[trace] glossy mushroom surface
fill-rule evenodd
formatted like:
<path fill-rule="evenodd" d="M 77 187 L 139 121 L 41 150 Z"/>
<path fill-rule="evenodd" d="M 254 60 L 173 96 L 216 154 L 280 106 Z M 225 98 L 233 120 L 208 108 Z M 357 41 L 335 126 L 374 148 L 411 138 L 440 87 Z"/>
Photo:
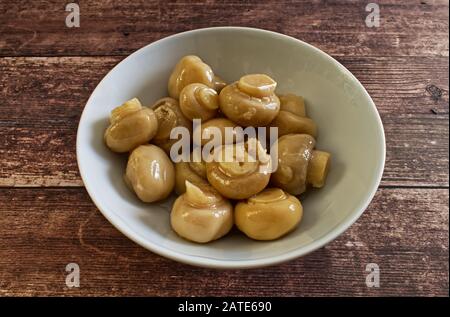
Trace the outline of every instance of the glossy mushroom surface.
<path fill-rule="evenodd" d="M 142 144 L 149 142 L 156 134 L 158 130 L 158 124 L 156 116 L 153 110 L 142 106 L 138 99 L 135 98 L 126 102 L 122 105 L 116 108 L 111 112 L 110 123 L 104 134 L 104 139 L 106 144 L 112 151 L 122 153 L 130 151 Z"/>
<path fill-rule="evenodd" d="M 281 237 L 294 229 L 301 221 L 303 213 L 303 209 L 301 203 L 296 197 L 289 194 L 278 188 L 269 188 L 250 198 L 246 201 L 242 201 L 237 204 L 235 208 L 235 223 L 239 230 L 243 232 L 249 237 L 256 240 L 273 240 Z"/>
<path fill-rule="evenodd" d="M 276 82 L 268 76 L 260 74 L 252 74 L 244 76 L 237 82 L 231 84 L 222 89 L 219 96 L 220 100 L 220 108 L 226 117 L 242 126 L 264 126 L 270 123 L 278 114 L 280 107 L 280 101 L 274 92 L 276 86 Z"/>
<path fill-rule="evenodd" d="M 302 117 L 306 117 L 306 111 L 304 99 L 303 97 L 295 95 L 296 94 L 287 94 L 283 95 L 278 95 L 278 96 L 280 100 L 280 110 L 290 112 L 298 116 Z"/>
<path fill-rule="evenodd" d="M 326 179 L 330 168 L 331 154 L 325 151 L 313 150 L 312 152 L 310 161 L 308 166 L 307 177 L 307 183 L 311 185 L 312 187 L 317 188 L 322 188 L 325 184 Z"/>
<path fill-rule="evenodd" d="M 302 193 L 306 190 L 307 180 L 306 182 L 308 166 L 315 143 L 315 139 L 311 136 L 307 134 L 290 134 L 280 137 L 278 140 L 278 167 L 272 175 L 271 180 L 274 185 L 293 195 L 298 195 Z"/>
<path fill-rule="evenodd" d="M 170 153 L 170 149 L 173 144 L 179 140 L 177 139 L 171 139 L 170 134 L 173 128 L 178 127 L 184 127 L 191 131 L 192 131 L 192 124 L 182 113 L 177 100 L 170 97 L 166 97 L 158 100 L 150 108 L 154 110 L 158 123 L 158 130 L 155 136 L 153 137 L 152 142 L 160 147 L 168 153 Z"/>
<path fill-rule="evenodd" d="M 317 135 L 317 127 L 315 123 L 311 118 L 299 116 L 291 112 L 287 111 L 281 110 L 275 119 L 271 122 L 270 127 L 278 127 L 278 136 L 280 137 L 284 135 L 291 134 L 308 134 L 314 137 L 318 136 Z"/>
<path fill-rule="evenodd" d="M 194 119 L 200 119 L 204 121 L 208 120 L 216 116 L 219 108 L 219 98 L 217 92 L 213 89 L 203 84 L 199 83 L 193 83 L 184 87 L 180 94 L 179 98 L 180 108 L 185 117 L 192 121 Z"/>
<path fill-rule="evenodd" d="M 168 84 L 168 88 L 169 96 L 173 98 L 178 99 L 183 88 L 190 84 L 195 83 L 200 83 L 205 85 L 211 88 L 216 88 L 217 81 L 212 70 L 210 66 L 205 63 L 197 56 L 189 55 L 182 58 L 177 64 L 171 74 L 169 80 Z"/>
<path fill-rule="evenodd" d="M 129 158 L 126 169 L 125 178 L 126 182 L 134 191 L 139 198 L 144 202 L 153 202 L 161 200 L 169 196 L 173 189 L 175 184 L 175 170 L 172 161 L 162 149 L 155 145 L 142 145 L 133 150 Z"/>
<path fill-rule="evenodd" d="M 214 159 L 210 162 L 206 162 L 207 179 L 212 186 L 223 196 L 232 199 L 245 199 L 263 190 L 267 185 L 270 179 L 271 165 L 270 156 L 264 152 L 258 156 L 249 152 L 246 144 L 229 144 L 219 147 L 213 155 Z M 237 148 L 242 146 L 243 152 Z"/>
<path fill-rule="evenodd" d="M 206 243 L 220 238 L 228 233 L 233 225 L 233 208 L 230 202 L 222 197 L 214 188 L 207 184 L 193 184 L 186 180 L 186 192 L 177 198 L 172 208 L 170 217 L 173 230 L 180 236 L 188 240 L 200 243 Z"/>

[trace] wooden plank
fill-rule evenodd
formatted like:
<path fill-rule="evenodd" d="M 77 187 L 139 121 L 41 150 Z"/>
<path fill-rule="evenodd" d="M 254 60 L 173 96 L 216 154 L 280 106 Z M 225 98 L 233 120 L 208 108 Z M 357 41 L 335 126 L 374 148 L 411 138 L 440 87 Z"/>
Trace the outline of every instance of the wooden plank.
<path fill-rule="evenodd" d="M 58 57 L 54 58 L 0 58 L 0 88 L 4 96 L 11 96 L 1 101 L 0 124 L 0 186 L 81 186 L 75 154 L 76 131 L 80 115 L 86 101 L 100 79 L 119 61 L 121 57 Z M 382 184 L 388 186 L 448 186 L 448 59 L 444 57 L 425 58 L 419 57 L 385 57 L 357 58 L 344 57 L 339 60 L 354 73 L 367 88 L 377 105 L 384 123 L 387 141 L 387 162 Z M 442 89 L 442 98 L 434 100 L 425 89 L 430 83 Z"/>
<path fill-rule="evenodd" d="M 284 264 L 262 269 L 228 271 L 196 268 L 171 261 L 156 255 L 133 243 L 111 226 L 91 202 L 83 188 L 61 189 L 37 189 L 3 188 L 0 192 L 0 269 L 0 295 L 98 295 L 117 296 L 121 295 L 232 296 L 270 296 L 274 294 L 293 296 L 351 295 L 378 296 L 382 295 L 423 296 L 448 296 L 448 189 L 380 189 L 364 215 L 339 238 L 325 247 L 311 254 Z M 65 265 L 71 262 L 79 263 L 81 273 L 81 287 L 77 289 L 68 289 L 65 284 Z M 367 263 L 377 263 L 380 268 L 380 288 L 367 288 L 365 284 Z"/>
<path fill-rule="evenodd" d="M 0 56 L 102 55 L 126 55 L 149 43 L 169 35 L 193 29 L 215 26 L 226 26 L 230 25 L 256 27 L 275 31 L 290 35 L 315 45 L 333 55 L 359 56 L 363 55 L 398 56 L 409 55 L 448 56 L 448 1 L 409 1 L 401 3 L 393 0 L 377 1 L 380 6 L 380 28 L 368 28 L 364 22 L 369 12 L 365 11 L 367 1 L 307 1 L 260 1 L 256 2 L 240 1 L 208 1 L 208 3 L 187 1 L 178 2 L 166 1 L 98 1 L 80 2 L 80 28 L 69 28 L 65 26 L 65 19 L 68 13 L 65 9 L 66 2 L 56 1 L 28 1 L 22 0 L 11 2 L 4 1 L 0 3 Z"/>

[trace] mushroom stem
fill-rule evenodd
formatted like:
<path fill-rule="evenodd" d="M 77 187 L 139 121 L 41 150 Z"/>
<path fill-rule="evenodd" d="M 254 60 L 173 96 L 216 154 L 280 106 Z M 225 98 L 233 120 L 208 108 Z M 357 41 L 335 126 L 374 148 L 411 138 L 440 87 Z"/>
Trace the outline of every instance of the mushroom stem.
<path fill-rule="evenodd" d="M 330 162 L 330 153 L 323 151 L 313 150 L 311 156 L 308 166 L 307 173 L 307 183 L 311 184 L 314 188 L 320 188 L 324 186 L 326 178 L 328 173 Z"/>
<path fill-rule="evenodd" d="M 110 119 L 110 123 L 112 124 L 119 121 L 120 120 L 127 115 L 135 112 L 141 110 L 142 106 L 140 102 L 137 98 L 133 98 L 133 99 L 127 101 L 121 105 L 122 106 L 117 107 L 111 111 Z"/>

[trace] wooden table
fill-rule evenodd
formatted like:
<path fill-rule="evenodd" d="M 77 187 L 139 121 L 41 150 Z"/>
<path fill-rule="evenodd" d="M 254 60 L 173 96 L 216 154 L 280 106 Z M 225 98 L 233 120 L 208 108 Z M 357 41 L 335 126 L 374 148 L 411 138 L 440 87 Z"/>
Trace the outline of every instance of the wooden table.
<path fill-rule="evenodd" d="M 0 295 L 213 295 L 309 296 L 314 295 L 374 296 L 383 295 L 449 295 L 448 259 L 449 187 L 448 161 L 449 139 L 448 91 L 449 77 L 448 0 L 402 1 L 256 1 L 208 2 L 204 4 L 187 2 L 113 1 L 83 1 L 80 6 L 81 28 L 65 27 L 66 1 L 12 1 L 0 0 Z M 338 239 L 312 254 L 281 265 L 260 269 L 227 271 L 197 268 L 177 263 L 154 254 L 133 243 L 115 229 L 97 210 L 83 187 L 77 167 L 75 149 L 77 125 L 86 100 L 102 77 L 128 54 L 147 44 L 171 34 L 197 28 L 224 25 L 249 26 L 277 31 L 306 41 L 335 57 L 360 79 L 376 103 L 384 124 L 387 141 L 387 160 L 382 183 L 372 203 L 360 219 Z M 79 288 L 67 288 L 65 266 L 71 262 L 79 263 L 82 283 Z M 380 27 L 367 28 L 365 7 L 368 2 L 377 2 L 380 8 Z M 373 262 L 380 266 L 380 288 L 367 288 L 365 265 Z"/>

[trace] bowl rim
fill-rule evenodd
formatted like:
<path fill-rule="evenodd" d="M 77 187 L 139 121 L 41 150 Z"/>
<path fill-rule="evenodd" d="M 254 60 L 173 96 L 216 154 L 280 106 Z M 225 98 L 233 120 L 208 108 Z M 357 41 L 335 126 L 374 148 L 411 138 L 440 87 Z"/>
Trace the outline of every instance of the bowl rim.
<path fill-rule="evenodd" d="M 162 38 L 136 50 L 118 63 L 103 77 L 91 94 L 84 107 L 80 118 L 77 130 L 76 151 L 77 163 L 84 186 L 90 197 L 98 209 L 109 222 L 120 232 L 139 245 L 161 256 L 183 263 L 195 266 L 223 269 L 244 269 L 260 267 L 278 264 L 306 255 L 324 246 L 334 240 L 356 222 L 369 205 L 376 193 L 382 178 L 386 156 L 385 134 L 381 118 L 372 99 L 364 87 L 352 73 L 334 58 L 323 51 L 303 41 L 287 35 L 272 31 L 257 28 L 228 26 L 195 29 L 175 34 Z M 181 37 L 192 34 L 215 31 L 229 31 L 240 31 L 253 32 L 287 40 L 305 46 L 314 52 L 332 61 L 350 80 L 356 84 L 370 104 L 370 110 L 375 115 L 378 131 L 381 151 L 377 171 L 376 179 L 365 199 L 355 210 L 357 211 L 349 215 L 329 232 L 318 239 L 303 247 L 298 248 L 279 255 L 250 260 L 220 260 L 182 253 L 165 248 L 146 239 L 137 233 L 125 222 L 118 216 L 107 211 L 97 200 L 91 187 L 87 181 L 80 157 L 81 146 L 79 137 L 81 124 L 86 113 L 87 106 L 104 80 L 120 65 L 133 56 L 140 54 L 148 47 L 167 40 Z"/>

